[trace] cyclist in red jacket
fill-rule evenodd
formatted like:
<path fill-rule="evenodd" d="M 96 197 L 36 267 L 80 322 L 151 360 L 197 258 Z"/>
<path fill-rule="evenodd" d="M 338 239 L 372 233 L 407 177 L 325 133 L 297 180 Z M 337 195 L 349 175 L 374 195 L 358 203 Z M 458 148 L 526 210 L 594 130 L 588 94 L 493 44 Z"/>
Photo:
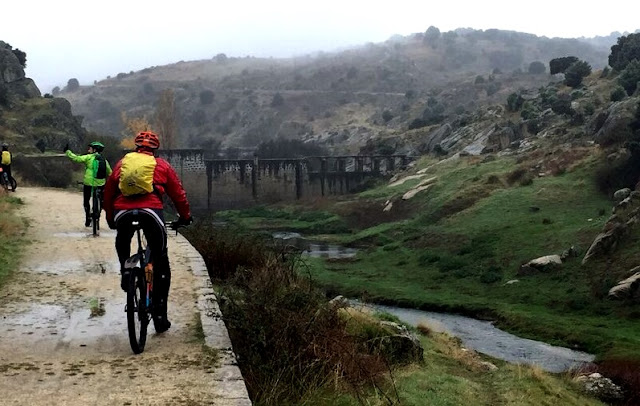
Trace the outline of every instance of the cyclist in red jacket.
<path fill-rule="evenodd" d="M 130 255 L 130 243 L 135 230 L 131 223 L 133 215 L 133 210 L 137 210 L 139 220 L 152 253 L 152 259 L 154 270 L 154 301 L 156 308 L 153 315 L 156 332 L 161 334 L 172 325 L 167 318 L 167 303 L 171 277 L 167 247 L 167 238 L 163 214 L 163 195 L 167 195 L 173 202 L 179 214 L 178 225 L 189 225 L 192 221 L 190 208 L 185 192 L 175 171 L 168 162 L 153 155 L 160 145 L 158 135 L 149 131 L 139 132 L 135 139 L 136 151 L 128 154 L 116 164 L 106 183 L 104 191 L 104 207 L 109 228 L 118 230 L 115 243 L 121 267 L 121 288 L 126 291 L 129 282 L 129 270 L 123 266 Z"/>

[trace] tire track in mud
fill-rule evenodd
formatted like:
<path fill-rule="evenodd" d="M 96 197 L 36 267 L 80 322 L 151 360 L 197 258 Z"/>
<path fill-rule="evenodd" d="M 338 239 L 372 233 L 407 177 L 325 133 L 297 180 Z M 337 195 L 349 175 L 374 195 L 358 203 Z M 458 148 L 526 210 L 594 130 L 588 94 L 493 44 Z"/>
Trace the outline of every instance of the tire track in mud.
<path fill-rule="evenodd" d="M 129 346 L 124 309 L 125 295 L 120 289 L 118 266 L 114 243 L 115 232 L 108 230 L 95 239 L 83 224 L 84 216 L 80 193 L 41 188 L 20 188 L 15 194 L 25 202 L 18 213 L 29 220 L 28 243 L 19 269 L 14 271 L 0 291 L 0 405 L 250 405 L 250 400 L 234 386 L 227 386 L 221 374 L 220 357 L 203 343 L 200 316 L 196 303 L 198 281 L 190 269 L 192 252 L 186 249 L 181 237 L 170 236 L 169 247 L 172 269 L 172 283 L 169 301 L 169 318 L 173 325 L 167 333 L 156 335 L 151 324 L 145 353 L 135 356 Z"/>

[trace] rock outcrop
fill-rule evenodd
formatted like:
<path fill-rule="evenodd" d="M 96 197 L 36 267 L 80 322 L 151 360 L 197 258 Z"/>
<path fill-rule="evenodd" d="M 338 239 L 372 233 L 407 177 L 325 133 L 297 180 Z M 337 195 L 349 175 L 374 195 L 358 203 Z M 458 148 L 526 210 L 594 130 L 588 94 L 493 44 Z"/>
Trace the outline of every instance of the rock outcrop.
<path fill-rule="evenodd" d="M 581 375 L 574 380 L 582 385 L 584 391 L 592 396 L 604 401 L 610 402 L 622 399 L 623 395 L 622 389 L 611 381 L 610 379 L 603 376 L 599 373 L 592 373 L 588 375 Z"/>
<path fill-rule="evenodd" d="M 637 109 L 637 101 L 633 98 L 628 99 L 618 102 L 612 104 L 606 112 L 602 112 L 593 118 L 589 124 L 590 129 L 594 132 L 594 140 L 599 144 L 603 146 L 608 146 L 618 142 L 631 138 L 632 132 L 630 124 L 635 120 L 635 113 Z"/>
<path fill-rule="evenodd" d="M 0 40 L 0 86 L 6 90 L 6 99 L 10 103 L 16 100 L 33 98 L 42 96 L 40 92 L 33 80 L 25 76 L 24 68 L 13 49 L 10 45 Z"/>
<path fill-rule="evenodd" d="M 540 272 L 545 272 L 557 267 L 562 264 L 562 261 L 560 255 L 548 255 L 546 256 L 540 257 L 532 260 L 522 265 L 521 266 L 518 274 L 523 275 L 527 275 L 534 274 Z"/>
<path fill-rule="evenodd" d="M 615 286 L 609 290 L 608 295 L 610 298 L 619 299 L 629 299 L 633 300 L 640 301 L 640 267 L 637 267 L 631 270 L 631 272 L 636 272 L 633 275 L 621 281 Z"/>
<path fill-rule="evenodd" d="M 606 222 L 601 233 L 596 237 L 587 251 L 582 261 L 582 265 L 586 263 L 590 260 L 613 252 L 622 238 L 628 233 L 629 229 L 637 224 L 640 220 L 640 192 L 632 191 L 630 195 L 615 206 L 613 210 L 614 213 Z"/>

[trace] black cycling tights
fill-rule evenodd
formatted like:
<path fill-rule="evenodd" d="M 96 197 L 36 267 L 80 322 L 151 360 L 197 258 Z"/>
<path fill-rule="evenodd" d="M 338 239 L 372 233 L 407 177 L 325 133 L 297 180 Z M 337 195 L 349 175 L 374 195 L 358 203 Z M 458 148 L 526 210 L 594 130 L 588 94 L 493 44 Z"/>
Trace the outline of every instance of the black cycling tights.
<path fill-rule="evenodd" d="M 92 186 L 84 185 L 83 188 L 83 204 L 86 216 L 87 219 L 91 218 L 91 208 L 90 203 L 91 205 L 92 191 L 93 187 Z M 102 191 L 104 190 L 104 186 L 97 186 L 95 187 L 99 189 Z"/>
<path fill-rule="evenodd" d="M 162 210 L 142 209 L 138 209 L 138 220 L 146 237 L 147 243 L 151 250 L 154 270 L 153 293 L 153 299 L 159 315 L 166 317 L 167 307 L 167 300 L 169 292 L 171 276 L 167 248 L 167 236 L 163 218 Z M 135 232 L 135 228 L 131 225 L 134 215 L 132 210 L 117 212 L 115 216 L 117 233 L 115 244 L 122 270 L 124 268 L 124 262 L 131 256 L 131 240 Z M 133 246 L 137 247 L 137 243 Z"/>

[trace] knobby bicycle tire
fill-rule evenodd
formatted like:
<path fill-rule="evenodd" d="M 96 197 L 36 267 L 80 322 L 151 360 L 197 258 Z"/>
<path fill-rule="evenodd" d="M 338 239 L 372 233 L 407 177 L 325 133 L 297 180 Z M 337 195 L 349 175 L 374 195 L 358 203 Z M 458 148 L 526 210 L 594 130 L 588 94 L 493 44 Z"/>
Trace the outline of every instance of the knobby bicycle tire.
<path fill-rule="evenodd" d="M 127 319 L 129 339 L 132 350 L 136 354 L 143 352 L 145 346 L 147 334 L 147 329 L 150 319 L 150 315 L 146 305 L 146 283 L 144 277 L 144 273 L 141 269 L 137 268 L 131 270 L 131 275 L 129 283 L 129 288 L 127 294 Z"/>
<path fill-rule="evenodd" d="M 14 192 L 17 188 L 17 180 L 16 182 L 15 178 L 11 177 L 10 182 L 11 187 Z"/>

